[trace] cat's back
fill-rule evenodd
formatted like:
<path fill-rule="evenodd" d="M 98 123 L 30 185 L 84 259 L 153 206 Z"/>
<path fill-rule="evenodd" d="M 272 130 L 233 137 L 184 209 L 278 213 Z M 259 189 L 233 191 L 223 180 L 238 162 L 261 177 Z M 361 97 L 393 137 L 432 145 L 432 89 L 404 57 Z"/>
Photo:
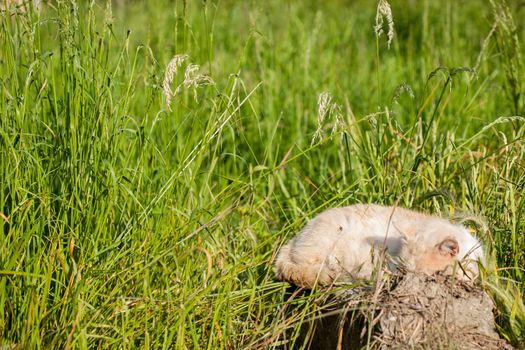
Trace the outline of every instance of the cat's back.
<path fill-rule="evenodd" d="M 361 237 L 366 237 L 372 235 L 384 235 L 388 231 L 397 231 L 396 227 L 402 226 L 406 226 L 405 222 L 410 222 L 424 219 L 417 212 L 416 215 L 409 211 L 398 207 L 391 207 L 374 204 L 356 204 L 348 206 L 332 208 L 320 213 L 309 222 L 302 230 L 301 235 L 309 237 L 314 236 L 318 239 L 322 236 L 337 236 L 341 238 L 351 236 L 354 238 Z"/>
<path fill-rule="evenodd" d="M 447 222 L 442 219 L 432 217 L 425 214 L 395 206 L 386 206 L 375 204 L 355 204 L 349 206 L 332 208 L 322 212 L 308 222 L 298 235 L 294 239 L 293 244 L 297 246 L 306 246 L 319 248 L 324 247 L 332 247 L 335 241 L 342 243 L 360 244 L 362 249 L 370 249 L 368 243 L 383 241 L 386 236 L 394 239 L 404 236 L 410 237 L 415 235 L 419 232 L 424 231 L 429 227 L 435 227 Z"/>
<path fill-rule="evenodd" d="M 322 232 L 342 233 L 372 225 L 377 224 L 383 226 L 388 217 L 389 207 L 373 204 L 356 204 L 348 206 L 331 208 L 320 213 L 316 216 L 308 223 L 303 231 L 306 233 L 318 234 Z"/>
<path fill-rule="evenodd" d="M 385 225 L 393 224 L 400 225 L 398 224 L 408 223 L 415 225 L 426 222 L 433 219 L 426 214 L 396 206 L 387 206 L 375 204 L 356 204 L 348 206 L 330 209 L 318 215 L 327 221 L 333 220 L 334 216 L 344 216 L 347 222 L 355 224 L 361 224 L 369 226 L 375 224 L 385 228 Z"/>
<path fill-rule="evenodd" d="M 396 207 L 392 207 L 375 204 L 354 204 L 349 206 L 332 208 L 322 212 L 315 217 L 313 221 L 322 222 L 334 222 L 343 223 L 349 220 L 359 220 L 364 222 L 372 220 L 388 218 L 391 214 L 396 212 L 397 210 L 402 211 L 406 211 L 408 210 Z"/>

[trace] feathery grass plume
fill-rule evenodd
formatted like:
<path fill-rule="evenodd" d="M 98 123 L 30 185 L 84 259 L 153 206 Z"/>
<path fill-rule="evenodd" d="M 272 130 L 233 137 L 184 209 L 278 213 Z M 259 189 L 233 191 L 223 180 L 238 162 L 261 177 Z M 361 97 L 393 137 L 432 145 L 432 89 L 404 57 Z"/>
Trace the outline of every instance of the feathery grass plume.
<path fill-rule="evenodd" d="M 109 1 L 106 3 L 105 16 L 105 24 L 109 27 L 113 26 L 114 18 L 112 10 L 112 3 L 113 2 Z"/>
<path fill-rule="evenodd" d="M 380 117 L 382 115 L 388 115 L 386 111 L 377 111 L 379 112 L 375 112 L 365 115 L 366 116 L 362 119 L 365 120 L 367 120 L 374 128 L 377 127 L 378 123 L 378 117 Z"/>
<path fill-rule="evenodd" d="M 386 0 L 379 0 L 377 7 L 376 16 L 376 25 L 374 26 L 374 30 L 378 38 L 384 33 L 383 27 L 384 18 L 386 18 L 388 30 L 387 34 L 387 45 L 389 49 L 394 36 L 394 22 L 392 13 L 391 8 L 389 4 Z"/>
<path fill-rule="evenodd" d="M 318 97 L 318 103 L 317 128 L 312 139 L 311 144 L 313 145 L 317 139 L 320 139 L 322 128 L 327 115 L 331 114 L 331 109 L 333 105 L 332 102 L 332 96 L 327 92 L 322 92 Z"/>
<path fill-rule="evenodd" d="M 321 138 L 322 131 L 325 120 L 329 117 L 333 116 L 332 134 L 336 132 L 339 127 L 344 124 L 341 114 L 340 106 L 336 103 L 332 101 L 333 99 L 329 92 L 322 92 L 318 98 L 318 103 L 317 128 L 312 139 L 311 144 L 312 145 Z"/>
<path fill-rule="evenodd" d="M 398 100 L 400 96 L 403 92 L 406 92 L 410 97 L 410 98 L 414 99 L 415 97 L 413 89 L 406 83 L 401 83 L 401 84 L 397 86 L 394 92 L 392 99 L 392 103 L 398 103 Z"/>
<path fill-rule="evenodd" d="M 175 55 L 169 63 L 166 69 L 165 75 L 163 83 L 163 93 L 165 97 L 167 106 L 170 111 L 171 109 L 171 98 L 175 95 L 171 89 L 171 84 L 177 71 L 179 67 L 181 67 L 184 62 L 188 57 L 188 54 L 181 54 L 179 55 Z"/>
<path fill-rule="evenodd" d="M 184 80 L 182 84 L 188 89 L 192 89 L 195 101 L 197 101 L 197 87 L 204 85 L 214 85 L 215 83 L 209 75 L 199 73 L 200 66 L 192 63 L 189 63 L 185 71 Z M 177 94 L 180 88 L 180 86 L 176 89 L 175 95 Z"/>
<path fill-rule="evenodd" d="M 211 77 L 205 74 L 199 72 L 201 66 L 189 62 L 184 73 L 184 79 L 182 83 L 178 84 L 176 89 L 172 92 L 171 85 L 178 70 L 188 58 L 187 54 L 174 56 L 167 67 L 163 84 L 163 93 L 166 99 L 166 103 L 170 111 L 171 109 L 171 99 L 178 94 L 183 87 L 187 89 L 192 89 L 195 101 L 197 101 L 197 87 L 204 85 L 214 85 L 215 83 Z"/>

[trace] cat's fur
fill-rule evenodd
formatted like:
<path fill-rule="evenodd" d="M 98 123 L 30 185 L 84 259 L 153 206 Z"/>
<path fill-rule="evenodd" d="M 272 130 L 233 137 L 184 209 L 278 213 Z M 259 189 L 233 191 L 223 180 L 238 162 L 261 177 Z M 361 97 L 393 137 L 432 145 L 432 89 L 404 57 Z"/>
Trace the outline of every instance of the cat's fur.
<path fill-rule="evenodd" d="M 470 277 L 477 275 L 478 271 L 477 261 L 483 259 L 483 252 L 478 240 L 470 234 L 464 226 L 454 224 L 444 219 L 397 207 L 387 207 L 373 204 L 367 205 L 358 204 L 346 207 L 329 209 L 315 217 L 293 238 L 282 247 L 276 259 L 275 265 L 278 279 L 306 287 L 312 287 L 316 282 L 320 285 L 329 285 L 335 282 L 349 282 L 369 279 L 380 258 L 385 255 L 380 253 L 385 249 L 390 259 L 389 267 L 394 268 L 401 263 L 406 269 L 428 273 L 444 270 L 452 271 L 455 261 L 461 262 L 460 272 L 465 278 L 465 272 Z"/>

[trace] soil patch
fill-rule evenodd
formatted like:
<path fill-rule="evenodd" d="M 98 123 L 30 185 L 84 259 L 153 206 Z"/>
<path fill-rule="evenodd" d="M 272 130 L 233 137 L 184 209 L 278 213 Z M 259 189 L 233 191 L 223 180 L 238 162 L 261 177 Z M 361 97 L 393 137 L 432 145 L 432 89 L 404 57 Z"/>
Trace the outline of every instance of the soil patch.
<path fill-rule="evenodd" d="M 513 348 L 500 338 L 495 329 L 493 311 L 494 305 L 489 296 L 479 287 L 469 282 L 459 281 L 450 276 L 436 274 L 431 276 L 413 273 L 406 273 L 389 279 L 388 285 L 354 288 L 343 291 L 325 301 L 329 307 L 325 308 L 321 317 L 315 321 L 313 335 L 310 339 L 310 349 L 355 349 L 368 343 L 372 349 L 482 349 L 486 350 L 499 349 L 511 349 Z"/>

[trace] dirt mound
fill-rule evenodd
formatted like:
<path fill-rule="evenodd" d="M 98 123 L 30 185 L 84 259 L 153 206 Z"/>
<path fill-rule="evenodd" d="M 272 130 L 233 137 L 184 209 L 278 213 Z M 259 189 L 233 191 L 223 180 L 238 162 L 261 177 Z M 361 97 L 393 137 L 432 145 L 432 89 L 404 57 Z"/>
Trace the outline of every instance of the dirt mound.
<path fill-rule="evenodd" d="M 315 332 L 310 344 L 310 349 L 355 349 L 368 343 L 375 349 L 405 349 L 409 348 L 428 349 L 513 349 L 501 339 L 495 331 L 492 300 L 481 288 L 470 283 L 456 280 L 450 276 L 436 275 L 430 276 L 412 273 L 407 273 L 388 280 L 389 285 L 382 285 L 375 288 L 363 288 L 346 290 L 327 302 L 332 305 L 315 324 Z"/>

